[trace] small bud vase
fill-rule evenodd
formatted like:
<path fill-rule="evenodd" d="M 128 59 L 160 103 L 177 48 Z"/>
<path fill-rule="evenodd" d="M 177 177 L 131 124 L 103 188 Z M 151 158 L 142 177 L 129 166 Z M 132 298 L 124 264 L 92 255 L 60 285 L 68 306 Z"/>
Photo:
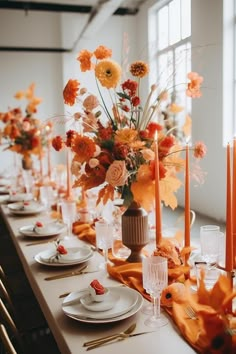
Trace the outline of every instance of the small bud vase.
<path fill-rule="evenodd" d="M 131 250 L 131 255 L 125 260 L 132 263 L 137 262 L 142 262 L 142 248 L 147 245 L 149 241 L 148 226 L 148 215 L 146 211 L 137 203 L 133 202 L 128 208 L 122 216 L 122 240 L 123 244 Z"/>

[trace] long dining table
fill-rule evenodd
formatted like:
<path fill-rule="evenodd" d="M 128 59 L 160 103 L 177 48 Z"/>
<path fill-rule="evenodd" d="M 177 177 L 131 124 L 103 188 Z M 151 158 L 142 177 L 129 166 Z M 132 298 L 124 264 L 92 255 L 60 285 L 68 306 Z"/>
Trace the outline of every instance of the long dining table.
<path fill-rule="evenodd" d="M 9 232 L 9 237 L 11 238 L 35 296 L 40 306 L 57 343 L 59 349 L 62 354 L 74 354 L 86 352 L 87 348 L 83 346 L 84 342 L 98 338 L 107 335 L 111 335 L 123 331 L 129 327 L 132 323 L 136 323 L 136 327 L 134 333 L 145 332 L 150 332 L 143 335 L 128 338 L 107 344 L 93 350 L 96 353 L 100 353 L 104 354 L 108 353 L 119 354 L 123 352 L 134 354 L 142 354 L 146 353 L 151 354 L 161 353 L 170 354 L 176 353 L 187 354 L 195 353 L 195 351 L 185 340 L 181 335 L 171 318 L 165 313 L 169 320 L 167 325 L 157 329 L 149 328 L 143 323 L 148 316 L 143 313 L 141 308 L 134 314 L 124 319 L 112 322 L 96 323 L 84 322 L 69 317 L 62 311 L 62 302 L 65 301 L 61 295 L 65 293 L 75 292 L 87 287 L 93 279 L 98 279 L 105 287 L 118 286 L 122 286 L 119 282 L 113 279 L 103 270 L 99 270 L 98 265 L 103 261 L 103 255 L 95 249 L 93 252 L 93 256 L 86 262 L 90 269 L 98 269 L 96 272 L 87 273 L 48 281 L 45 278 L 70 270 L 72 271 L 77 269 L 78 265 L 62 267 L 55 267 L 42 264 L 36 261 L 35 256 L 50 246 L 50 242 L 54 240 L 53 236 L 47 239 L 49 243 L 38 243 L 36 239 L 31 238 L 21 234 L 19 230 L 23 227 L 34 224 L 39 220 L 46 223 L 48 219 L 48 215 L 44 212 L 34 215 L 13 215 L 6 204 L 1 204 L 1 210 L 2 218 Z M 80 246 L 84 244 L 78 237 L 74 236 L 72 240 L 65 241 L 66 245 Z M 63 232 L 59 237 L 63 238 L 67 232 Z"/>

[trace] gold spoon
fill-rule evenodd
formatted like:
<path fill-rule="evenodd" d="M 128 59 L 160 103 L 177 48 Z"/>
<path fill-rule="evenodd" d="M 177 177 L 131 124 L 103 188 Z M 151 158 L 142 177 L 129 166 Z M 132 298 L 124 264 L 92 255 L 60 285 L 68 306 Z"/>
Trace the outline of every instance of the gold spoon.
<path fill-rule="evenodd" d="M 121 338 L 121 339 L 125 338 L 134 331 L 136 327 L 136 323 L 133 323 L 132 325 L 127 328 L 124 332 L 121 332 L 117 334 L 104 337 L 89 341 L 84 343 L 83 346 L 86 347 L 92 346 L 91 347 L 91 349 L 92 349 L 100 345 L 116 339 Z M 88 348 L 86 349 L 89 350 L 91 350 Z"/>

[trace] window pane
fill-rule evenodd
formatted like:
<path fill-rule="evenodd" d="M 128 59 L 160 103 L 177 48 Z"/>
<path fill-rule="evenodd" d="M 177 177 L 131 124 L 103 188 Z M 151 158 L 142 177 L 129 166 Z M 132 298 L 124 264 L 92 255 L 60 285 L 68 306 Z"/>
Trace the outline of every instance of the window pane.
<path fill-rule="evenodd" d="M 158 23 L 158 49 L 161 50 L 167 47 L 168 45 L 168 8 L 169 7 L 165 6 L 158 12 L 158 19 L 157 17 Z"/>
<path fill-rule="evenodd" d="M 159 82 L 160 88 L 161 90 L 165 89 L 169 89 L 173 87 L 173 69 L 174 71 L 173 64 L 173 53 L 170 51 L 167 52 L 159 57 Z"/>
<path fill-rule="evenodd" d="M 191 4 L 190 0 L 182 0 L 181 3 L 181 38 L 183 39 L 190 36 L 191 34 Z"/>
<path fill-rule="evenodd" d="M 169 23 L 170 33 L 169 44 L 171 45 L 177 42 L 181 39 L 180 34 L 180 0 L 173 0 L 169 5 Z"/>

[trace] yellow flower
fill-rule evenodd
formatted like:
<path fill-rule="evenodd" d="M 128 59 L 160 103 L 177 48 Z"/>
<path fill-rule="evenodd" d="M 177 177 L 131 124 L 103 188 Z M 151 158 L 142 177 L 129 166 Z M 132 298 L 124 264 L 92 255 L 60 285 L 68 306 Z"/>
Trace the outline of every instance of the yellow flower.
<path fill-rule="evenodd" d="M 133 76 L 141 78 L 147 75 L 149 71 L 149 68 L 148 64 L 142 61 L 135 61 L 137 62 L 132 63 L 130 67 L 130 72 Z"/>
<path fill-rule="evenodd" d="M 115 138 L 115 142 L 118 143 L 129 144 L 135 141 L 137 137 L 139 131 L 132 129 L 127 128 L 122 130 L 117 130 L 116 133 Z"/>
<path fill-rule="evenodd" d="M 119 64 L 114 61 L 110 60 L 103 60 L 97 64 L 95 68 L 95 75 L 96 77 L 99 81 L 102 86 L 108 88 L 108 89 L 113 88 L 115 88 L 118 84 L 120 80 L 121 76 L 121 68 Z"/>

